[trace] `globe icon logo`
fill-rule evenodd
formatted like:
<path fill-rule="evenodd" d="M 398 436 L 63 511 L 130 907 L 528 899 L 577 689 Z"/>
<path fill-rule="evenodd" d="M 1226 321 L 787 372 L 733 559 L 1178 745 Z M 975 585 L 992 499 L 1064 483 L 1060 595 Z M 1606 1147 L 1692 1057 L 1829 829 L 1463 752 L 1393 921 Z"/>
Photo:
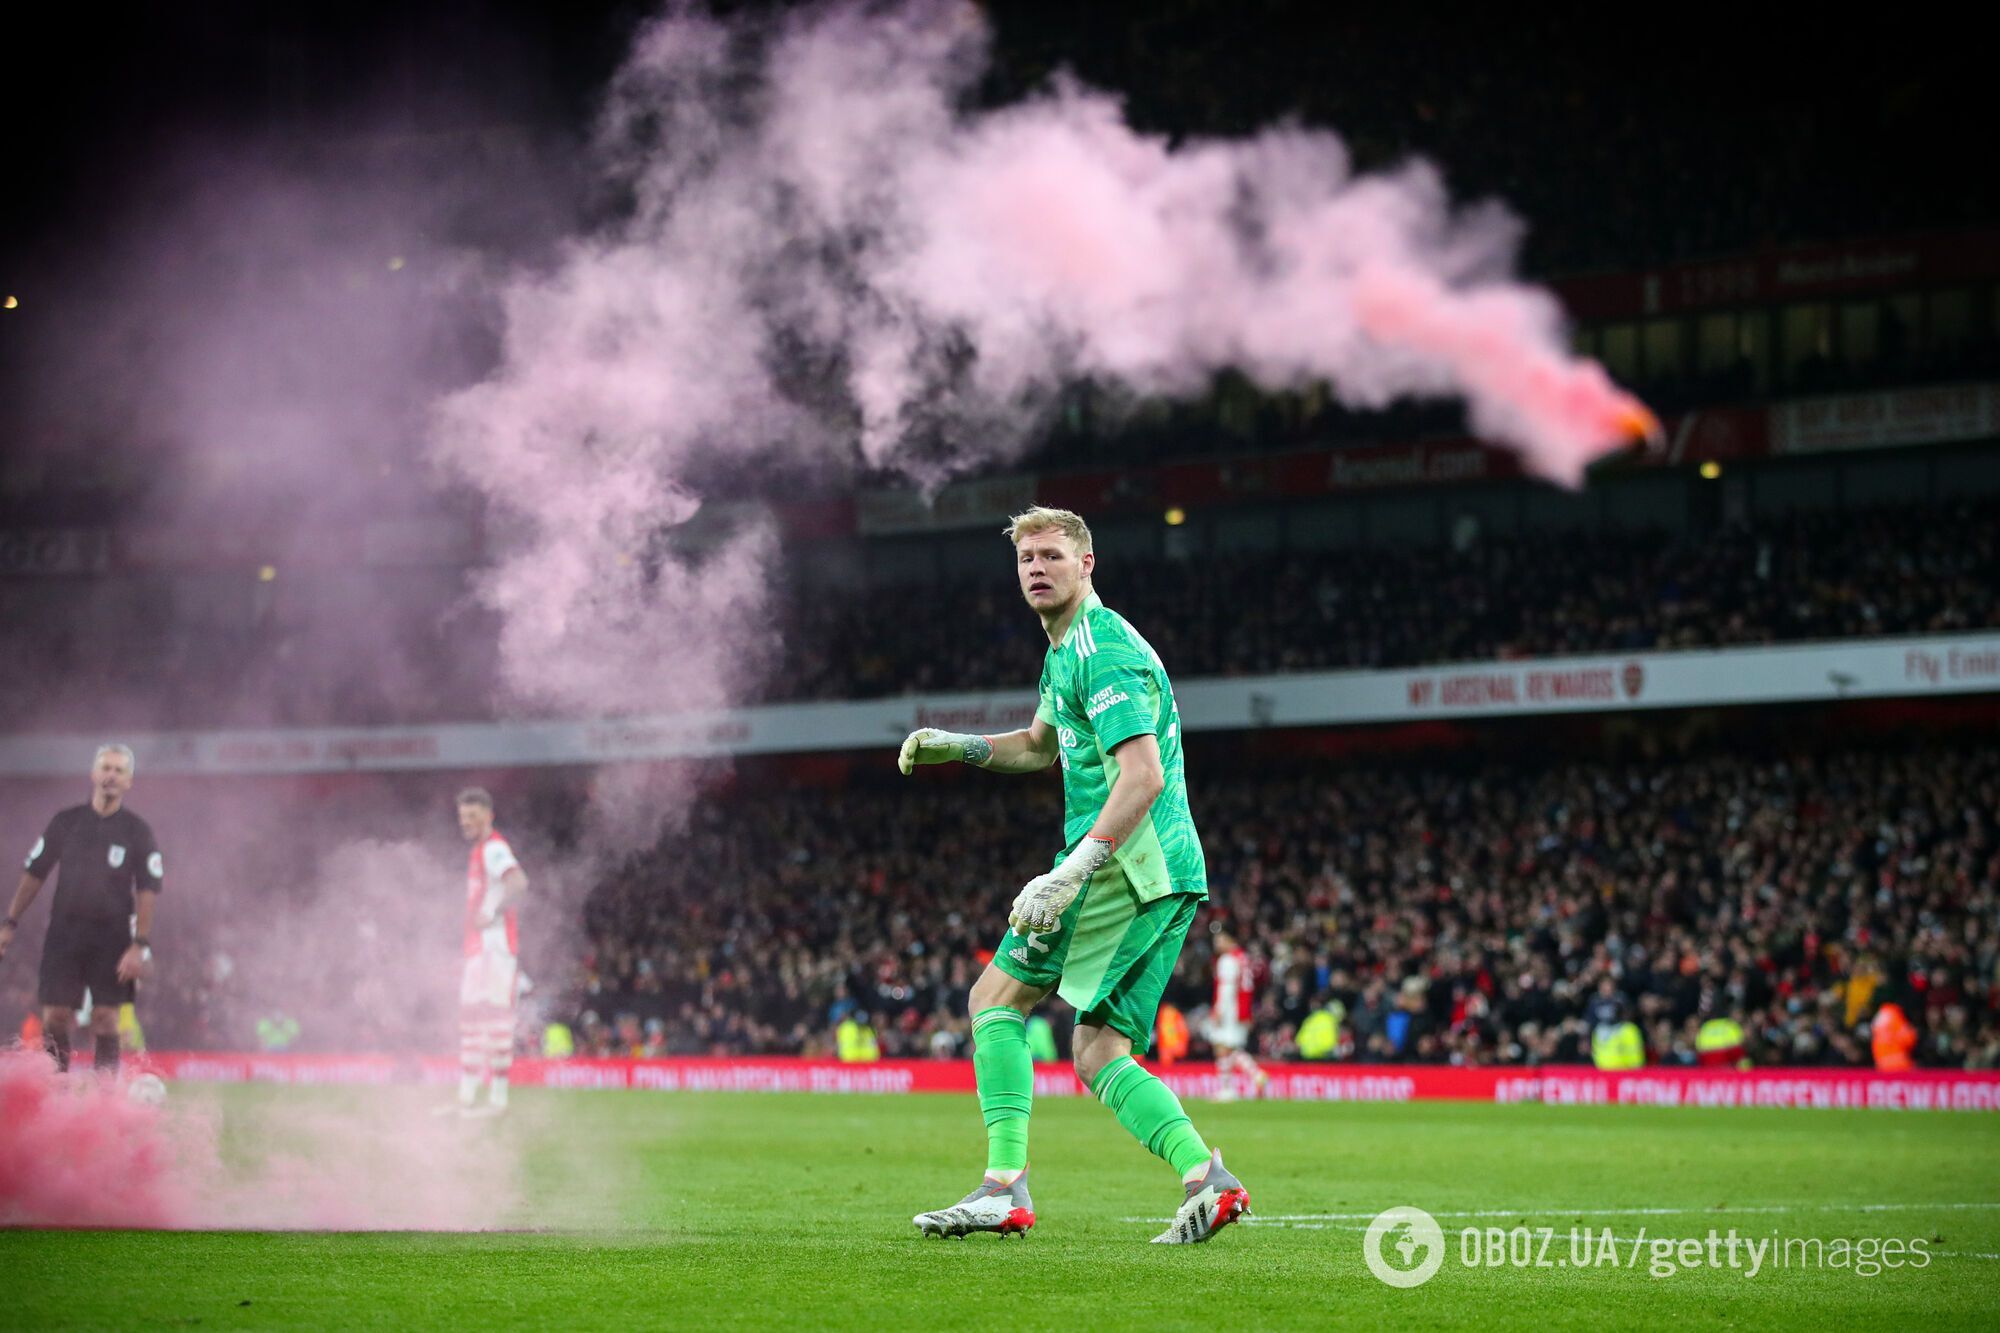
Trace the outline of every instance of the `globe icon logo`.
<path fill-rule="evenodd" d="M 1422 1209 L 1401 1206 L 1385 1210 L 1371 1222 L 1363 1238 L 1364 1259 L 1373 1275 L 1389 1286 L 1406 1289 L 1419 1286 L 1435 1275 L 1442 1263 L 1445 1247 L 1442 1229 L 1433 1217 Z"/>

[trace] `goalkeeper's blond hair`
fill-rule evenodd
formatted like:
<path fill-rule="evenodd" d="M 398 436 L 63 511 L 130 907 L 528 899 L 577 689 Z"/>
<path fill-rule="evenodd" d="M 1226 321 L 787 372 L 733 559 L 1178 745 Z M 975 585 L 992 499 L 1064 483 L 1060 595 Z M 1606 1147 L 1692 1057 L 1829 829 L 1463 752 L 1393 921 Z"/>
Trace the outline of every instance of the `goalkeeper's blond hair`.
<path fill-rule="evenodd" d="M 1091 533 L 1085 520 L 1073 511 L 1036 505 L 1013 517 L 1005 531 L 1010 544 L 1017 544 L 1023 536 L 1044 531 L 1058 531 L 1073 542 L 1079 554 L 1090 553 L 1093 549 Z"/>

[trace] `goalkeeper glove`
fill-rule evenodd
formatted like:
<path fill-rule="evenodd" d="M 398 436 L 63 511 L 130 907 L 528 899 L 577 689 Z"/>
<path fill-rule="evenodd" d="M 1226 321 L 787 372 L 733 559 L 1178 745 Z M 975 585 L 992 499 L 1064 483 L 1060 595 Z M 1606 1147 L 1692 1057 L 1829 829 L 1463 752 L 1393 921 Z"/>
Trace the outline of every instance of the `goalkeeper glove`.
<path fill-rule="evenodd" d="M 903 775 L 910 775 L 916 766 L 952 762 L 964 762 L 981 765 L 992 757 L 992 743 L 987 737 L 952 732 L 929 728 L 912 731 L 903 743 L 898 758 L 898 766 Z"/>
<path fill-rule="evenodd" d="M 1110 859 L 1115 846 L 1113 839 L 1092 835 L 1087 837 L 1053 870 L 1030 881 L 1017 897 L 1010 912 L 1009 923 L 1020 934 L 1045 933 L 1056 929 L 1063 914 L 1075 899 L 1090 876 Z"/>

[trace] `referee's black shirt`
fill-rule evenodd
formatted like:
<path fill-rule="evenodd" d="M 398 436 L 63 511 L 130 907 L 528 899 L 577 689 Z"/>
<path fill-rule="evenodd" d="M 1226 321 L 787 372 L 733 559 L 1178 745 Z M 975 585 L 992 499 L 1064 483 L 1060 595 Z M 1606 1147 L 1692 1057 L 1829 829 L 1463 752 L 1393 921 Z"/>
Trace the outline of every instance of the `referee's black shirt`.
<path fill-rule="evenodd" d="M 87 803 L 62 810 L 53 817 L 27 858 L 26 871 L 42 881 L 60 864 L 51 910 L 52 921 L 98 922 L 123 921 L 133 913 L 135 891 L 160 891 L 164 865 L 149 824 L 124 807 L 105 817 Z"/>

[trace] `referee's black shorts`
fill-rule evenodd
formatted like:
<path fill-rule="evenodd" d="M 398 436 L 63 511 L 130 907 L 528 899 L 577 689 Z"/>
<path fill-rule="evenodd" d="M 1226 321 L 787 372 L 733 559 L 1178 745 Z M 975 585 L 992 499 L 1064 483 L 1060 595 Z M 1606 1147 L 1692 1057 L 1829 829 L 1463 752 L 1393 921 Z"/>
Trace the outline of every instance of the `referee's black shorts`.
<path fill-rule="evenodd" d="M 118 918 L 103 920 L 59 918 L 51 921 L 43 951 L 39 979 L 39 1003 L 45 1007 L 76 1009 L 81 1006 L 85 989 L 89 988 L 94 1006 L 117 1006 L 134 1001 L 135 987 L 117 978 L 117 964 L 131 943 L 129 920 Z"/>

